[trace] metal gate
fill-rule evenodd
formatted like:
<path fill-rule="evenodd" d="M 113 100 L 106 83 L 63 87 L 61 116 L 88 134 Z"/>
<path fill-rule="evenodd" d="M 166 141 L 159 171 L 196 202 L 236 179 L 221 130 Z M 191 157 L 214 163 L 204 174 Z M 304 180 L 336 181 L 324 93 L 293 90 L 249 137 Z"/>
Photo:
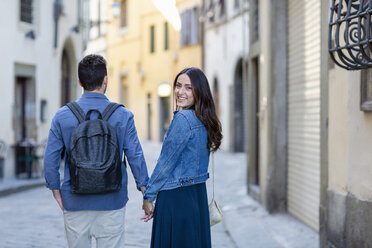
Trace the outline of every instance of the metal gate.
<path fill-rule="evenodd" d="M 319 231 L 320 172 L 320 34 L 320 0 L 314 0 L 302 1 L 294 0 L 288 0 L 288 58 L 289 62 L 288 67 L 288 184 L 287 188 L 288 198 L 288 212 L 317 231 Z"/>

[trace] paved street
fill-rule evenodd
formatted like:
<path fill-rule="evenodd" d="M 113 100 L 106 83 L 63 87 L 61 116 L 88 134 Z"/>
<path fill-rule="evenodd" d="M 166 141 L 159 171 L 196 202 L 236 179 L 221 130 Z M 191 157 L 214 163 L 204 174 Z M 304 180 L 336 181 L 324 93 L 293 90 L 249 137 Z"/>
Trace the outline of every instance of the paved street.
<path fill-rule="evenodd" d="M 318 247 L 318 238 L 315 232 L 287 215 L 270 215 L 256 202 L 247 196 L 245 184 L 246 167 L 246 158 L 244 154 L 235 154 L 224 152 L 217 152 L 215 159 L 216 174 L 215 178 L 216 198 L 224 213 L 224 222 L 212 227 L 212 239 L 213 247 L 220 248 L 225 247 L 232 248 L 259 247 L 263 248 L 280 247 Z M 33 247 L 66 247 L 62 214 L 52 196 L 50 191 L 43 187 L 33 189 L 0 198 L 0 247 L 14 248 Z M 151 223 L 145 223 L 139 220 L 143 213 L 141 209 L 141 194 L 135 189 L 134 180 L 130 175 L 129 182 L 129 200 L 126 213 L 126 241 L 127 247 L 149 247 L 151 228 Z M 143 142 L 146 160 L 149 166 L 149 171 L 152 171 L 160 152 L 160 144 L 152 142 Z M 211 180 L 207 180 L 208 191 L 211 195 Z"/>
<path fill-rule="evenodd" d="M 44 187 L 40 187 L 5 197 L 0 198 L 0 247 L 18 248 L 25 247 L 66 247 L 64 235 L 63 216 L 52 196 L 50 191 Z M 149 247 L 151 230 L 151 222 L 145 223 L 139 220 L 143 213 L 141 209 L 142 200 L 141 195 L 135 188 L 134 180 L 129 172 L 129 201 L 126 212 L 126 243 L 127 247 Z M 231 244 L 231 240 L 224 231 L 223 225 L 220 224 L 212 228 L 215 247 L 235 247 Z M 149 166 L 149 171 L 152 171 L 160 152 L 160 145 L 157 143 L 151 143 L 145 142 L 144 145 L 146 160 Z"/>

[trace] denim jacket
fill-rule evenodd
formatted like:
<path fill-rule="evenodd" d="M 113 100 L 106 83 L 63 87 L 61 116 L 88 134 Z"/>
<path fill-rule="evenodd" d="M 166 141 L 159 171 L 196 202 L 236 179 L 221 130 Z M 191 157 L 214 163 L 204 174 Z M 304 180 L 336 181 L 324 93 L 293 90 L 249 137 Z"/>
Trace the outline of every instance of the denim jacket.
<path fill-rule="evenodd" d="M 157 198 L 157 193 L 162 190 L 167 190 L 176 188 L 205 182 L 209 177 L 208 171 L 209 155 L 209 151 L 207 148 L 207 131 L 204 125 L 196 116 L 194 110 L 174 111 L 174 117 L 165 137 L 160 156 L 150 179 L 149 180 L 144 193 L 144 200 L 149 201 L 153 201 Z"/>

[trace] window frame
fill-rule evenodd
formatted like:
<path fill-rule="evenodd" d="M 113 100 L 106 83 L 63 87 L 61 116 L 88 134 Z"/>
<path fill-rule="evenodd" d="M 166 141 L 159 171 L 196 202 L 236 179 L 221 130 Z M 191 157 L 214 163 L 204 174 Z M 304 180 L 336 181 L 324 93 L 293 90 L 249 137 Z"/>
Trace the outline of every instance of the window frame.
<path fill-rule="evenodd" d="M 361 77 L 361 81 L 360 94 L 361 92 L 360 99 L 360 110 L 366 112 L 372 112 L 372 67 L 368 69 L 362 69 L 360 79 Z M 370 95 L 368 95 L 368 88 L 370 88 L 371 90 Z"/>

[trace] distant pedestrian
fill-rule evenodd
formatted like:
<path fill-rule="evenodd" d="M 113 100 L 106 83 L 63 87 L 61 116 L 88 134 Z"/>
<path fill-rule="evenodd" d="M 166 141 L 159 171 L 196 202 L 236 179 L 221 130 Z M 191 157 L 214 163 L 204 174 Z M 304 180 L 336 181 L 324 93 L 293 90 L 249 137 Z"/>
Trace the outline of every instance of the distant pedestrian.
<path fill-rule="evenodd" d="M 102 56 L 96 55 L 88 55 L 81 60 L 78 66 L 79 83 L 84 89 L 83 95 L 73 104 L 69 104 L 58 110 L 52 121 L 44 157 L 44 162 L 46 186 L 51 189 L 56 200 L 63 211 L 66 237 L 69 247 L 91 247 L 91 237 L 94 237 L 98 248 L 115 247 L 124 247 L 124 226 L 125 206 L 128 200 L 127 191 L 127 172 L 124 164 L 123 151 L 127 158 L 135 179 L 138 189 L 143 192 L 148 181 L 148 173 L 141 146 L 137 136 L 132 113 L 121 105 L 111 103 L 105 95 L 108 82 L 106 62 Z M 59 170 L 62 151 L 65 151 L 64 181 L 61 187 Z"/>
<path fill-rule="evenodd" d="M 207 194 L 205 182 L 209 176 L 208 172 L 209 154 L 219 148 L 222 139 L 221 126 L 215 111 L 215 107 L 207 78 L 201 70 L 196 68 L 188 68 L 181 71 L 176 77 L 173 84 L 177 110 L 174 113 L 174 117 L 165 137 L 160 156 L 144 193 L 144 206 L 145 212 L 153 211 L 151 215 L 147 215 L 143 218 L 146 222 L 154 216 L 152 231 L 151 247 L 157 248 L 168 247 L 180 248 L 184 247 L 203 248 L 211 247 L 210 224 L 209 218 Z M 154 211 L 152 201 L 156 201 Z"/>

